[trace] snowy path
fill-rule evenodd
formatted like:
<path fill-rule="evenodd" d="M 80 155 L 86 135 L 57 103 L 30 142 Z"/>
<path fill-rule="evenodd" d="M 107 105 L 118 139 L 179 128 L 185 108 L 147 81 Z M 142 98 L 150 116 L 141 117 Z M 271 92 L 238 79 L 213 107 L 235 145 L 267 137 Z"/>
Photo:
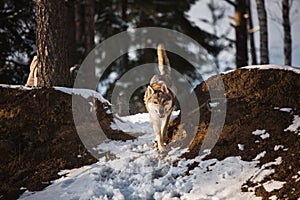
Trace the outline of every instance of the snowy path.
<path fill-rule="evenodd" d="M 124 142 L 114 141 L 108 141 L 98 146 L 100 152 L 110 152 L 96 163 L 92 165 L 76 169 L 62 171 L 59 175 L 64 175 L 59 179 L 52 182 L 54 183 L 43 190 L 44 191 L 34 192 L 26 191 L 19 199 L 46 199 L 50 200 L 55 199 L 123 199 L 261 199 L 254 196 L 253 192 L 241 193 L 241 185 L 254 174 L 258 173 L 259 169 L 255 167 L 258 161 L 248 162 L 243 161 L 238 157 L 229 157 L 222 161 L 218 161 L 214 159 L 201 161 L 201 157 L 188 161 L 184 160 L 180 160 L 176 166 L 171 165 L 181 153 L 181 150 L 174 149 L 163 157 L 151 146 L 154 140 L 154 135 L 151 133 L 152 129 L 147 114 L 139 114 L 122 119 L 126 124 L 115 123 L 115 128 L 131 129 L 131 131 L 137 130 L 146 133 L 137 140 Z M 187 165 L 197 160 L 201 164 L 193 170 L 187 175 Z"/>

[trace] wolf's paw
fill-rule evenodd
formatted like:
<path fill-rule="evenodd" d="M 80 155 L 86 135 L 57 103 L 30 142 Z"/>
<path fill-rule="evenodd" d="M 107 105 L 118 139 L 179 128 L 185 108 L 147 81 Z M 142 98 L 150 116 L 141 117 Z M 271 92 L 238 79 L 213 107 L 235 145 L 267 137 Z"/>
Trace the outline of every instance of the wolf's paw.
<path fill-rule="evenodd" d="M 154 141 L 151 145 L 152 148 L 158 148 L 158 142 L 156 141 Z"/>
<path fill-rule="evenodd" d="M 151 145 L 151 147 L 156 149 L 156 150 L 160 152 L 160 153 L 165 151 L 165 147 L 168 145 L 165 143 L 162 144 L 164 145 L 158 145 L 160 144 L 156 141 L 154 141 Z"/>
<path fill-rule="evenodd" d="M 159 152 L 163 152 L 165 148 L 165 144 L 158 144 L 158 150 Z"/>

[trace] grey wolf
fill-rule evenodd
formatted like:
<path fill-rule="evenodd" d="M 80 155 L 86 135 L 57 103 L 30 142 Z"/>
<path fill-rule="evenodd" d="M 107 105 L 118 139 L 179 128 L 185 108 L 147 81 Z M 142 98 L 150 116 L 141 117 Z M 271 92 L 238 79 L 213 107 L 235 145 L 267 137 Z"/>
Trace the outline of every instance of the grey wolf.
<path fill-rule="evenodd" d="M 157 48 L 158 63 L 158 67 L 160 74 L 158 75 L 154 75 L 150 81 L 150 83 L 145 92 L 144 97 L 144 102 L 152 123 L 154 132 L 155 133 L 159 151 L 162 151 L 166 142 L 168 138 L 167 130 L 174 105 L 175 101 L 175 94 L 171 79 L 171 69 L 168 57 L 162 44 L 159 44 Z"/>

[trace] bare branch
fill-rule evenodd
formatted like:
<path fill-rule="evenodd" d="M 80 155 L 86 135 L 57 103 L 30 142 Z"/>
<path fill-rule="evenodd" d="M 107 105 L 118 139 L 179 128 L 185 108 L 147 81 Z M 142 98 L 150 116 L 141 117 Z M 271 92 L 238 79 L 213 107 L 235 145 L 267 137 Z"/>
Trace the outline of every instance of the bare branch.
<path fill-rule="evenodd" d="M 251 34 L 256 32 L 260 30 L 260 26 L 257 26 L 253 28 L 248 30 L 248 33 Z"/>
<path fill-rule="evenodd" d="M 236 25 L 232 23 L 230 23 L 230 26 L 234 28 L 236 28 Z"/>
<path fill-rule="evenodd" d="M 232 6 L 236 7 L 236 3 L 235 3 L 230 0 L 223 0 Z"/>

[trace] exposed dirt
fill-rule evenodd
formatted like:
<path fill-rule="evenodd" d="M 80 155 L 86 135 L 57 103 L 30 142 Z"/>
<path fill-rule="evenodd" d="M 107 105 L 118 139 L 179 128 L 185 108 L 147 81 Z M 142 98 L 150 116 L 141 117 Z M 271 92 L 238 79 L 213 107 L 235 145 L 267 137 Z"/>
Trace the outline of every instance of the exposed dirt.
<path fill-rule="evenodd" d="M 4 88 L 0 88 L 0 191 L 0 195 L 5 195 L 0 199 L 16 199 L 25 189 L 20 190 L 21 187 L 31 190 L 40 190 L 49 185 L 51 181 L 60 177 L 56 174 L 63 169 L 70 169 L 93 163 L 97 161 L 85 148 L 78 136 L 74 122 L 72 112 L 72 96 L 68 94 L 52 89 L 23 90 Z M 96 101 L 99 120 L 107 138 L 124 140 L 133 138 L 132 136 L 122 133 L 124 132 L 111 130 L 109 126 L 113 117 L 105 112 L 108 106 Z M 84 126 L 89 134 L 93 133 L 94 128 L 92 124 L 88 124 L 88 120 L 83 119 L 79 128 Z M 89 106 L 89 99 L 82 98 L 76 109 L 85 109 L 84 106 Z"/>
<path fill-rule="evenodd" d="M 276 70 L 240 69 L 222 76 L 226 92 L 227 106 L 225 124 L 217 143 L 209 155 L 205 159 L 214 158 L 221 160 L 229 156 L 239 156 L 246 161 L 251 161 L 259 154 L 265 151 L 266 153 L 264 157 L 260 159 L 260 165 L 275 161 L 277 157 L 282 157 L 282 164 L 271 166 L 276 171 L 258 184 L 254 184 L 249 181 L 243 187 L 243 191 L 247 191 L 249 186 L 254 187 L 257 195 L 267 199 L 274 194 L 280 199 L 296 199 L 300 197 L 300 182 L 293 178 L 300 170 L 300 126 L 296 132 L 284 131 L 293 122 L 293 115 L 300 115 L 300 75 L 290 71 Z M 199 154 L 200 147 L 206 135 L 211 115 L 210 110 L 205 106 L 201 108 L 201 118 L 196 138 L 192 142 L 190 147 L 191 151 L 185 155 L 189 159 Z M 206 84 L 215 79 L 217 77 L 212 77 L 207 82 L 200 85 L 195 89 L 200 104 L 205 103 L 210 98 Z M 271 179 L 282 181 L 287 182 L 281 189 L 271 192 L 267 192 L 261 184 Z M 270 136 L 264 139 L 251 133 L 256 130 L 265 130 Z M 292 108 L 292 113 L 281 111 L 277 108 Z M 244 145 L 244 150 L 239 150 L 238 144 Z M 283 148 L 276 149 L 275 145 L 283 145 Z"/>
<path fill-rule="evenodd" d="M 249 180 L 241 189 L 248 192 L 250 186 L 255 188 L 256 195 L 262 196 L 264 200 L 275 194 L 280 199 L 297 199 L 300 195 L 300 183 L 294 177 L 300 170 L 300 142 L 298 133 L 283 131 L 293 122 L 293 115 L 300 115 L 300 75 L 290 71 L 243 69 L 222 76 L 226 91 L 227 106 L 225 124 L 217 143 L 210 154 L 206 159 L 215 158 L 221 160 L 229 156 L 240 156 L 244 160 L 251 161 L 261 152 L 266 151 L 265 156 L 260 159 L 260 165 L 274 161 L 277 157 L 282 157 L 282 164 L 270 166 L 276 171 L 260 183 L 253 183 Z M 26 90 L 0 88 L 0 195 L 4 195 L 1 199 L 15 199 L 24 191 L 19 188 L 24 187 L 30 190 L 39 190 L 50 184 L 51 180 L 58 178 L 57 172 L 63 169 L 73 168 L 92 163 L 96 160 L 84 147 L 76 132 L 72 112 L 72 96 L 52 89 Z M 126 134 L 121 131 L 116 131 L 109 129 L 113 117 L 106 112 L 109 106 L 96 101 L 96 110 L 98 119 L 107 138 L 123 140 L 132 139 L 132 136 Z M 184 155 L 187 158 L 192 158 L 198 155 L 210 121 L 211 112 L 206 105 L 200 108 L 201 118 L 197 134 L 190 146 L 190 152 Z M 210 97 L 206 84 L 214 81 L 214 77 L 194 89 L 201 105 L 205 105 Z M 268 193 L 261 184 L 271 179 L 287 182 L 281 189 Z M 89 120 L 83 118 L 80 127 L 88 129 L 88 133 L 98 134 L 93 124 L 88 124 Z M 176 135 L 179 129 L 182 133 L 182 128 L 177 127 L 179 120 L 175 121 L 169 129 L 170 135 Z M 251 134 L 257 129 L 266 131 L 271 136 L 266 139 Z M 83 99 L 76 107 L 79 111 L 90 104 L 94 99 Z M 293 108 L 292 113 L 281 111 L 275 108 Z M 244 150 L 238 149 L 238 144 L 244 145 Z M 283 147 L 275 150 L 275 145 L 283 145 Z M 190 168 L 198 164 L 194 163 Z"/>

